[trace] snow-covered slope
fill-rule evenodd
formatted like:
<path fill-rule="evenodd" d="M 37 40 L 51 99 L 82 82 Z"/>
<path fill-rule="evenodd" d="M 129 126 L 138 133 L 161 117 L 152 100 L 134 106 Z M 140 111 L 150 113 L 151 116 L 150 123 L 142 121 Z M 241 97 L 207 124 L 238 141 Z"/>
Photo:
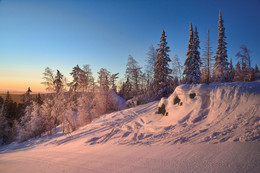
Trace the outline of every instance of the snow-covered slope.
<path fill-rule="evenodd" d="M 159 102 L 155 102 L 101 116 L 90 124 L 72 133 L 64 135 L 57 129 L 56 134 L 28 141 L 20 144 L 14 143 L 0 148 L 0 172 L 98 172 L 258 172 L 260 167 L 260 82 L 245 83 L 218 84 L 204 85 L 180 85 L 171 96 L 163 101 L 166 105 L 167 117 L 157 113 Z M 173 104 L 177 95 L 180 100 L 179 104 Z"/>

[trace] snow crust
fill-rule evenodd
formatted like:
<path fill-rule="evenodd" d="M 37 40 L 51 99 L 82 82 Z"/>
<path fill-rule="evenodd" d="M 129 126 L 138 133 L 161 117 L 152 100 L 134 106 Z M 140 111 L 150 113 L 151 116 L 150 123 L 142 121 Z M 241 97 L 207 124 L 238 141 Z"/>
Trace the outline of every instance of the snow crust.
<path fill-rule="evenodd" d="M 104 115 L 96 119 L 91 123 L 69 134 L 63 134 L 59 128 L 54 131 L 54 135 L 31 140 L 21 143 L 14 143 L 0 148 L 0 172 L 259 172 L 260 167 L 260 81 L 248 83 L 216 83 L 208 85 L 180 85 L 168 99 L 164 99 L 160 102 L 154 102 L 128 109 Z M 169 116 L 157 115 L 158 106 L 164 103 Z M 183 104 L 174 104 L 174 99 L 177 95 Z M 194 98 L 189 97 L 192 92 L 196 94 Z"/>

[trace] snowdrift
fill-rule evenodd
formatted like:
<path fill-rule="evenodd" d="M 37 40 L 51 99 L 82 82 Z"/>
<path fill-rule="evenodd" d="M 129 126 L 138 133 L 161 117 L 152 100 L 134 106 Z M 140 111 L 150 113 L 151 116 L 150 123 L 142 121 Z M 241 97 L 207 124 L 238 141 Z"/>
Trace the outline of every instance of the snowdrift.
<path fill-rule="evenodd" d="M 244 172 L 259 172 L 260 158 L 259 144 L 260 138 L 260 82 L 253 82 L 249 83 L 228 83 L 222 84 L 218 83 L 207 85 L 180 85 L 168 99 L 164 98 L 159 102 L 153 102 L 143 105 L 100 116 L 89 124 L 69 134 L 63 134 L 60 129 L 56 129 L 53 136 L 47 136 L 20 143 L 14 143 L 0 148 L 0 172 L 123 172 Z M 157 113 L 158 109 L 164 103 L 166 116 Z"/>
<path fill-rule="evenodd" d="M 206 135 L 202 135 L 198 141 L 205 142 L 213 140 L 213 142 L 223 142 L 228 140 L 233 141 L 250 141 L 259 140 L 260 134 L 260 82 L 242 83 L 237 82 L 235 83 L 216 83 L 208 85 L 204 84 L 194 85 L 182 85 L 176 88 L 175 92 L 166 100 L 162 99 L 159 104 L 159 107 L 165 104 L 167 117 L 165 119 L 173 125 L 178 125 L 188 126 L 198 132 L 192 133 L 192 137 L 198 135 L 198 136 L 207 131 Z M 185 138 L 187 140 L 191 137 Z"/>

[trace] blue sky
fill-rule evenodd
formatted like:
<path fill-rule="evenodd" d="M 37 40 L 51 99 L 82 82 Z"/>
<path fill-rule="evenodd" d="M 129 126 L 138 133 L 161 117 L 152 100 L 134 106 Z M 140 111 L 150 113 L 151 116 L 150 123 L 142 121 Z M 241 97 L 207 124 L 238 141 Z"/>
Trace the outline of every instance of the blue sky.
<path fill-rule="evenodd" d="M 47 66 L 54 70 L 58 69 L 69 78 L 69 74 L 75 65 L 89 64 L 95 76 L 100 68 L 106 68 L 112 73 L 119 73 L 123 78 L 129 53 L 131 54 L 141 66 L 145 66 L 147 50 L 152 43 L 157 48 L 163 27 L 166 32 L 168 42 L 171 50 L 170 54 L 172 58 L 176 53 L 183 63 L 185 61 L 188 41 L 189 27 L 190 22 L 197 25 L 202 49 L 206 39 L 207 29 L 210 29 L 211 44 L 214 52 L 216 51 L 217 39 L 218 14 L 221 9 L 226 30 L 228 54 L 236 62 L 235 55 L 241 45 L 245 44 L 251 50 L 252 64 L 260 64 L 260 51 L 259 47 L 260 33 L 260 0 L 254 0 L 185 0 L 181 1 L 151 0 L 110 0 L 0 0 L 0 89 L 9 89 L 26 90 L 28 86 L 36 90 L 41 90 L 45 88 L 39 84 L 42 82 L 42 74 Z"/>

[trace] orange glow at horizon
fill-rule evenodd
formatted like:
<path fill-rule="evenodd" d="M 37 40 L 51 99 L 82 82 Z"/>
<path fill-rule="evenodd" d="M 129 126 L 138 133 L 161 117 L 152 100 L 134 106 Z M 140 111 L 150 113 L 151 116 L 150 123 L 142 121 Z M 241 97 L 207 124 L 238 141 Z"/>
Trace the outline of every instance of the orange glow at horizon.
<path fill-rule="evenodd" d="M 26 92 L 29 86 L 33 92 L 46 92 L 45 88 L 42 84 L 37 81 L 19 81 L 5 80 L 0 82 L 0 91 L 9 91 Z"/>

